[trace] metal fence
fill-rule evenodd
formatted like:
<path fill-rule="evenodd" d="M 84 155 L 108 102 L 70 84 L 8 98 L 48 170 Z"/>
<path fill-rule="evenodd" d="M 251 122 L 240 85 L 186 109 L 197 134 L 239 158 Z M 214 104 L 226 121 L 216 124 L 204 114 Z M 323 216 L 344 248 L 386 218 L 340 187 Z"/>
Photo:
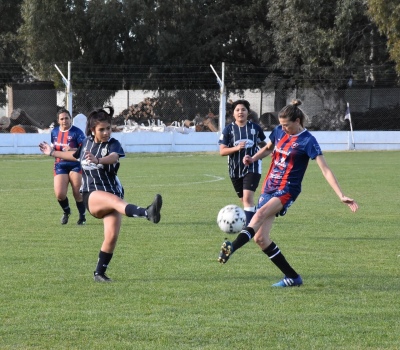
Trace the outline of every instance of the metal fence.
<path fill-rule="evenodd" d="M 270 130 L 278 124 L 277 113 L 281 108 L 295 98 L 301 99 L 303 103 L 302 108 L 308 116 L 307 127 L 311 130 L 349 130 L 349 121 L 344 119 L 347 103 L 349 103 L 354 130 L 400 130 L 400 88 L 376 88 L 356 89 L 350 88 L 338 91 L 311 89 L 302 89 L 269 92 L 258 90 L 226 91 L 227 102 L 226 124 L 233 120 L 229 104 L 238 99 L 245 99 L 249 101 L 252 109 L 251 118 L 259 123 L 266 130 Z M 163 91 L 121 90 L 117 91 L 103 90 L 73 90 L 73 116 L 81 113 L 87 115 L 93 109 L 109 105 L 115 107 L 114 126 L 120 126 L 130 122 L 147 125 L 152 123 L 169 125 L 175 123 L 195 126 L 197 131 L 218 131 L 218 119 L 220 99 L 220 93 L 217 86 L 215 90 L 185 90 Z M 56 123 L 56 115 L 58 108 L 66 106 L 66 92 L 52 89 L 20 89 L 15 91 L 8 90 L 7 105 L 0 109 L 0 133 L 30 132 L 44 132 Z"/>

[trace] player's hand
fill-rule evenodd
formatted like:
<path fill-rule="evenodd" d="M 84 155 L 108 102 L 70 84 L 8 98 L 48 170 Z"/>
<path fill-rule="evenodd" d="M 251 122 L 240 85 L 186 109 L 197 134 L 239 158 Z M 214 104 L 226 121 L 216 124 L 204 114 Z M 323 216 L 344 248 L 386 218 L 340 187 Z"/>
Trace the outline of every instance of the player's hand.
<path fill-rule="evenodd" d="M 251 156 L 249 155 L 245 155 L 243 158 L 243 163 L 247 166 L 253 163 L 253 160 Z"/>
<path fill-rule="evenodd" d="M 89 151 L 85 151 L 84 158 L 91 163 L 98 164 L 98 158 L 90 152 Z"/>
<path fill-rule="evenodd" d="M 41 152 L 46 155 L 50 155 L 50 153 L 52 150 L 51 146 L 46 142 L 44 141 L 40 143 L 39 146 Z"/>
<path fill-rule="evenodd" d="M 246 148 L 246 143 L 248 142 L 244 141 L 242 142 L 240 142 L 237 146 L 239 151 Z"/>
<path fill-rule="evenodd" d="M 342 196 L 341 201 L 346 204 L 347 204 L 349 208 L 350 208 L 352 212 L 356 212 L 358 209 L 359 208 L 357 203 L 352 199 L 348 197 L 344 196 Z"/>

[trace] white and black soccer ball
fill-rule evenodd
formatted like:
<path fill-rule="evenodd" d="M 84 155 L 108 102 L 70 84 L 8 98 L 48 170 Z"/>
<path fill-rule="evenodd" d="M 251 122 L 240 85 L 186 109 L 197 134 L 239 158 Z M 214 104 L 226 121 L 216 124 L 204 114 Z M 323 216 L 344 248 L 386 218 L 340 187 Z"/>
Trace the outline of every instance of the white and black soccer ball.
<path fill-rule="evenodd" d="M 228 233 L 237 233 L 241 231 L 245 227 L 246 221 L 246 217 L 243 209 L 236 205 L 231 204 L 224 207 L 219 211 L 217 218 L 217 223 L 219 227 L 223 232 Z"/>

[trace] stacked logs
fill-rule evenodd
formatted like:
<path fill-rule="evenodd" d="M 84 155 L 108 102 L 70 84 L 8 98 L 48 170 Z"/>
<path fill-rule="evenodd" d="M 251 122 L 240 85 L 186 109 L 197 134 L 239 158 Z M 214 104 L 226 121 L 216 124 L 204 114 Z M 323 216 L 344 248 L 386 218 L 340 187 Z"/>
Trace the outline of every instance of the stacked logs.
<path fill-rule="evenodd" d="M 170 110 L 171 116 L 161 118 L 164 119 L 172 119 L 176 118 L 174 111 L 168 106 L 162 106 L 159 100 L 155 98 L 150 98 L 146 97 L 142 102 L 130 106 L 114 118 L 114 126 L 124 125 L 129 119 L 139 124 L 147 125 L 151 123 L 155 123 L 159 120 L 161 120 L 160 113 L 163 111 L 165 113 Z M 210 131 L 214 132 L 218 131 L 218 117 L 211 112 L 205 117 L 196 116 L 194 120 L 183 119 L 181 120 L 162 120 L 165 125 L 169 126 L 177 122 L 180 122 L 187 127 L 195 126 L 196 131 Z"/>
<path fill-rule="evenodd" d="M 38 129 L 44 129 L 43 123 L 37 121 L 28 115 L 25 111 L 18 108 L 12 111 L 10 118 L 4 116 L 0 118 L 0 132 L 15 133 L 38 133 Z"/>

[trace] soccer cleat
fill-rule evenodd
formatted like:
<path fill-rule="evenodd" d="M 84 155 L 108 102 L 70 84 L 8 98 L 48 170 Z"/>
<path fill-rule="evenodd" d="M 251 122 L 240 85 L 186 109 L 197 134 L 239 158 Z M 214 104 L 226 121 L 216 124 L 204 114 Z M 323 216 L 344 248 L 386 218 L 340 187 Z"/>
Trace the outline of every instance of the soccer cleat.
<path fill-rule="evenodd" d="M 67 224 L 69 219 L 70 213 L 67 213 L 65 211 L 61 219 L 61 224 L 63 225 Z"/>
<path fill-rule="evenodd" d="M 112 282 L 112 281 L 109 277 L 104 274 L 99 274 L 95 272 L 94 273 L 94 281 L 97 282 Z"/>
<path fill-rule="evenodd" d="M 222 263 L 220 264 L 225 264 L 228 260 L 231 255 L 232 255 L 233 251 L 233 247 L 231 242 L 229 241 L 224 241 L 221 247 L 220 254 L 219 252 L 218 262 Z"/>
<path fill-rule="evenodd" d="M 272 285 L 274 287 L 288 287 L 301 286 L 303 283 L 301 276 L 300 275 L 296 278 L 289 278 L 285 276 L 282 280 Z"/>
<path fill-rule="evenodd" d="M 160 212 L 162 205 L 162 196 L 159 194 L 157 194 L 153 202 L 150 206 L 147 207 L 147 219 L 152 222 L 156 224 L 160 221 L 161 216 Z"/>
<path fill-rule="evenodd" d="M 77 225 L 85 225 L 86 223 L 86 218 L 84 217 L 82 218 L 81 218 L 77 221 Z"/>

